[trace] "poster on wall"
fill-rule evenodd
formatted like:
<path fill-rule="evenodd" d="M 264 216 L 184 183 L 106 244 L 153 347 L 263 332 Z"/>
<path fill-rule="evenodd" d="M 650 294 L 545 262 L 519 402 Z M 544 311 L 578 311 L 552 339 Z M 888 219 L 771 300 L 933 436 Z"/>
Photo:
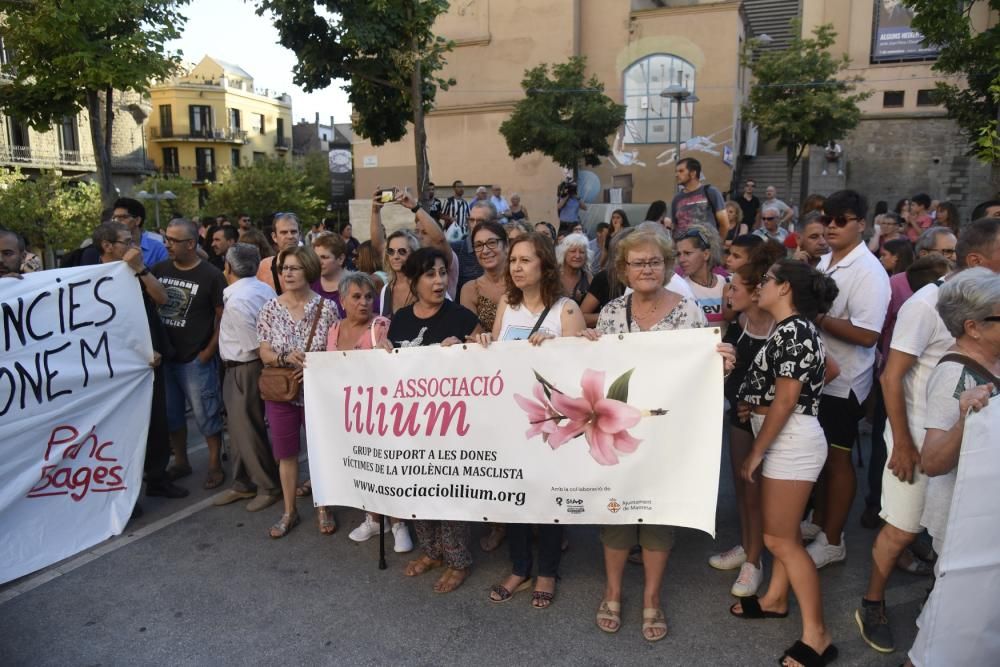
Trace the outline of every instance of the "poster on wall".
<path fill-rule="evenodd" d="M 936 46 L 924 44 L 924 38 L 922 34 L 911 27 L 914 14 L 914 10 L 905 6 L 901 0 L 875 0 L 875 12 L 873 29 L 872 62 L 879 62 L 928 58 L 936 56 L 940 51 Z"/>
<path fill-rule="evenodd" d="M 708 328 L 602 337 L 599 342 L 561 338 L 536 347 L 521 340 L 468 346 L 406 348 L 390 354 L 380 350 L 310 353 L 304 380 L 306 413 L 314 502 L 323 505 L 343 505 L 409 519 L 543 523 L 618 524 L 648 523 L 686 526 L 714 534 L 721 448 L 723 368 L 715 349 L 719 331 Z"/>

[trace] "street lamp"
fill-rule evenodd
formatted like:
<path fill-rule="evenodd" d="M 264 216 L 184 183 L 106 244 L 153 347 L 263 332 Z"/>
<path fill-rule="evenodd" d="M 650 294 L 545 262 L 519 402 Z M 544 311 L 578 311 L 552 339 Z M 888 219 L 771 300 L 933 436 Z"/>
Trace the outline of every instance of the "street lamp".
<path fill-rule="evenodd" d="M 147 200 L 153 200 L 155 203 L 155 214 L 156 228 L 161 229 L 159 201 L 164 200 L 174 200 L 178 197 L 171 191 L 166 191 L 162 193 L 158 192 L 157 182 L 154 178 L 153 183 L 153 193 L 149 193 L 144 190 L 140 191 L 135 195 L 138 199 Z"/>
<path fill-rule="evenodd" d="M 683 103 L 695 103 L 699 101 L 699 98 L 680 83 L 673 83 L 660 93 L 661 97 L 670 99 L 675 101 L 677 105 L 677 128 L 675 156 L 675 165 L 679 162 L 681 146 L 681 109 Z"/>

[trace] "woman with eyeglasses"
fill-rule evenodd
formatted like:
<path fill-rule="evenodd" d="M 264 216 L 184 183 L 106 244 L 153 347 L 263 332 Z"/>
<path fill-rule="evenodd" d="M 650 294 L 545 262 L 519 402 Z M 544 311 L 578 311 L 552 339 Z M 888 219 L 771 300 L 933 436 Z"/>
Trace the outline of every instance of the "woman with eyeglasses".
<path fill-rule="evenodd" d="M 640 229 L 618 240 L 614 259 L 619 274 L 632 289 L 631 293 L 611 301 L 601 310 L 596 329 L 587 329 L 581 335 L 591 340 L 597 340 L 603 335 L 614 335 L 645 331 L 664 331 L 704 327 L 708 325 L 701 308 L 694 301 L 667 289 L 667 284 L 671 276 L 675 255 L 673 242 L 665 232 Z M 621 613 L 622 583 L 630 548 L 639 543 L 642 550 L 642 563 L 645 579 L 643 591 L 642 636 L 649 642 L 662 640 L 667 635 L 667 626 L 660 599 L 663 577 L 674 539 L 673 526 L 639 524 L 629 525 L 602 526 L 600 533 L 604 549 L 606 583 L 603 598 L 596 616 L 597 626 L 606 633 L 617 633 L 622 623 Z M 735 359 L 731 345 L 720 343 L 718 349 L 723 358 L 724 372 L 732 371 Z"/>
<path fill-rule="evenodd" d="M 384 255 L 383 267 L 388 275 L 388 280 L 382 290 L 379 299 L 381 315 L 390 318 L 400 309 L 412 304 L 414 300 L 412 287 L 402 269 L 408 257 L 420 247 L 419 239 L 409 230 L 397 230 L 386 238 L 385 229 L 381 221 L 381 209 L 383 205 L 379 198 L 382 192 L 380 187 L 373 196 L 370 230 L 373 251 L 378 255 Z"/>
<path fill-rule="evenodd" d="M 409 281 L 415 301 L 394 313 L 388 333 L 388 339 L 394 347 L 413 347 L 439 344 L 445 346 L 463 342 L 468 338 L 477 336 L 482 330 L 475 313 L 447 298 L 448 276 L 448 264 L 443 253 L 436 248 L 424 247 L 410 254 L 402 268 Z M 470 573 L 472 558 L 470 547 L 470 528 L 468 522 L 418 520 L 413 523 L 423 555 L 406 565 L 405 576 L 417 576 L 447 564 L 446 570 L 434 585 L 435 592 L 448 593 L 460 587 Z"/>
<path fill-rule="evenodd" d="M 282 294 L 266 303 L 259 315 L 257 327 L 261 359 L 266 366 L 295 368 L 297 380 L 301 383 L 306 351 L 325 351 L 328 331 L 339 319 L 336 305 L 313 291 L 310 285 L 320 276 L 320 261 L 309 246 L 293 246 L 280 252 L 277 261 L 283 287 Z M 305 421 L 303 396 L 300 388 L 298 396 L 290 402 L 264 401 L 273 453 L 279 464 L 279 474 L 283 495 L 284 513 L 270 529 L 269 536 L 275 539 L 283 537 L 300 521 L 296 506 L 300 443 L 300 433 Z M 336 529 L 331 507 L 317 507 L 317 518 L 321 534 L 332 534 Z"/>
<path fill-rule="evenodd" d="M 874 253 L 879 255 L 886 243 L 896 240 L 904 240 L 909 241 L 904 234 L 906 223 L 900 216 L 894 213 L 886 213 L 875 217 L 872 236 L 868 239 L 868 248 Z"/>
<path fill-rule="evenodd" d="M 721 246 L 718 234 L 715 230 L 700 224 L 692 224 L 684 234 L 677 239 L 678 262 L 684 273 L 684 278 L 694 295 L 699 306 L 704 312 L 709 325 L 722 327 L 724 332 L 727 324 L 724 312 L 724 294 L 728 283 L 726 279 L 714 272 L 721 262 Z"/>
<path fill-rule="evenodd" d="M 599 318 L 599 313 L 610 301 L 625 294 L 626 286 L 623 281 L 625 277 L 619 274 L 617 264 L 614 260 L 618 242 L 638 230 L 636 227 L 626 227 L 610 238 L 606 253 L 608 257 L 605 269 L 595 274 L 589 287 L 588 292 L 581 304 L 581 309 L 587 326 L 591 328 L 595 327 Z"/>
<path fill-rule="evenodd" d="M 786 650 L 780 659 L 780 664 L 825 665 L 837 658 L 837 650 L 824 623 L 819 580 L 816 567 L 801 541 L 800 524 L 809 496 L 827 458 L 827 441 L 818 419 L 819 405 L 825 381 L 826 347 L 812 320 L 828 310 L 839 292 L 834 280 L 799 260 L 782 259 L 770 267 L 760 280 L 757 305 L 778 323 L 764 347 L 758 352 L 740 388 L 739 399 L 750 406 L 754 440 L 740 472 L 745 484 L 760 484 L 764 544 L 774 557 L 772 574 L 764 596 L 749 595 L 730 607 L 730 614 L 743 619 L 785 618 L 789 611 L 789 586 L 796 596 L 802 615 L 802 638 Z"/>
<path fill-rule="evenodd" d="M 583 316 L 572 300 L 562 295 L 558 266 L 551 244 L 537 233 L 517 238 L 511 245 L 509 267 L 505 282 L 505 293 L 501 298 L 492 332 L 479 334 L 478 340 L 486 348 L 492 341 L 526 340 L 533 345 L 541 345 L 545 340 L 563 336 L 575 336 L 585 328 Z M 507 535 L 513 572 L 502 582 L 491 589 L 490 600 L 495 603 L 507 602 L 517 593 L 530 587 L 533 566 L 532 549 L 533 531 L 538 530 L 538 572 L 531 603 L 534 608 L 545 609 L 553 603 L 562 550 L 563 526 L 558 524 L 533 525 L 512 523 L 507 525 Z"/>
<path fill-rule="evenodd" d="M 459 302 L 477 315 L 483 328 L 488 331 L 492 330 L 499 302 L 506 289 L 505 276 L 507 272 L 507 233 L 502 225 L 493 221 L 487 221 L 478 224 L 473 232 L 472 245 L 477 261 L 484 271 L 483 275 L 463 285 L 460 295 Z"/>
<path fill-rule="evenodd" d="M 592 261 L 588 238 L 583 233 L 572 233 L 565 237 L 557 246 L 555 252 L 558 265 L 563 295 L 573 299 L 578 305 L 582 303 L 589 290 L 591 279 L 590 268 Z"/>

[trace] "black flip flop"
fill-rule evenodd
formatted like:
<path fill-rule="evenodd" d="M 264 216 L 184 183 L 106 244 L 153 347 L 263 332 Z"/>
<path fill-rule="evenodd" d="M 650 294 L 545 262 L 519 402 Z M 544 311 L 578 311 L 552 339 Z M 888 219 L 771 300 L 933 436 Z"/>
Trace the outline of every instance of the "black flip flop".
<path fill-rule="evenodd" d="M 770 611 L 766 611 L 761 608 L 757 596 L 753 596 L 741 597 L 738 604 L 742 606 L 742 612 L 738 613 L 734 610 L 735 604 L 730 607 L 730 614 L 738 618 L 745 619 L 765 619 L 786 618 L 788 615 L 788 611 L 781 613 Z"/>
<path fill-rule="evenodd" d="M 835 645 L 831 644 L 826 648 L 822 654 L 818 654 L 814 649 L 805 644 L 801 641 L 796 641 L 790 648 L 786 650 L 782 656 L 778 661 L 778 665 L 784 665 L 785 658 L 791 658 L 805 667 L 824 667 L 838 658 L 839 652 Z"/>

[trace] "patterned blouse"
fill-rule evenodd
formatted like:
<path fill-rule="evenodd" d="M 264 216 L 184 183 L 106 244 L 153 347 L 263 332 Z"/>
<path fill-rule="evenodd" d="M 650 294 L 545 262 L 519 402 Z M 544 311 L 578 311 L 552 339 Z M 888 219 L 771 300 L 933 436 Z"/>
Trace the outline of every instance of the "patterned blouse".
<path fill-rule="evenodd" d="M 647 331 L 664 331 L 707 327 L 708 323 L 702 310 L 695 301 L 682 296 L 677 305 L 665 315 L 663 319 L 647 329 Z M 632 321 L 628 323 L 626 314 L 631 296 L 630 294 L 612 300 L 605 305 L 600 312 L 596 328 L 603 334 L 613 334 L 635 332 L 641 331 L 633 312 Z"/>
<path fill-rule="evenodd" d="M 738 393 L 739 399 L 755 406 L 768 406 L 774 401 L 776 394 L 776 379 L 782 377 L 800 381 L 802 386 L 794 412 L 810 416 L 818 416 L 820 399 L 824 385 L 826 351 L 822 340 L 813 324 L 800 315 L 793 315 L 779 323 L 765 345 L 757 354 Z"/>
<path fill-rule="evenodd" d="M 260 343 L 267 342 L 275 354 L 297 351 L 322 351 L 326 349 L 328 331 L 333 324 L 339 320 L 336 304 L 317 295 L 306 305 L 303 318 L 296 322 L 286 307 L 276 298 L 267 302 L 259 313 L 257 325 L 258 339 Z M 320 318 L 308 350 L 304 350 L 306 342 L 316 316 L 317 308 L 321 308 L 319 315 Z"/>

